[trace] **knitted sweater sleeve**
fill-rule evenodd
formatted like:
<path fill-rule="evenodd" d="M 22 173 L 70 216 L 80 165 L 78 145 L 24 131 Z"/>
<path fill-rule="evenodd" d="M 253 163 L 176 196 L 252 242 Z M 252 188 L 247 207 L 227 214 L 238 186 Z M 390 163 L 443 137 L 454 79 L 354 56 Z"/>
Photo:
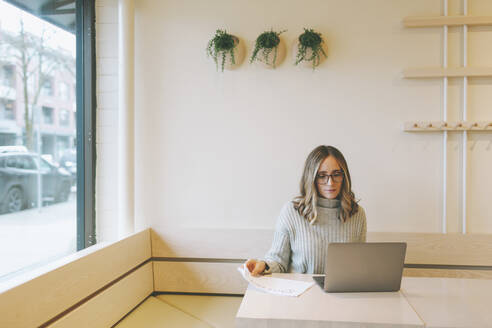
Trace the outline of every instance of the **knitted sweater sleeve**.
<path fill-rule="evenodd" d="M 289 229 L 288 228 L 288 221 L 291 204 L 287 203 L 282 209 L 277 221 L 274 234 L 272 245 L 270 249 L 262 260 L 266 262 L 270 268 L 264 273 L 277 272 L 281 273 L 283 272 L 287 272 L 289 264 L 291 252 Z"/>
<path fill-rule="evenodd" d="M 366 242 L 367 227 L 366 216 L 364 209 L 360 206 L 359 205 L 359 210 L 357 214 L 358 215 L 361 222 L 359 226 L 360 226 L 359 237 L 360 235 L 359 240 L 361 242 Z"/>

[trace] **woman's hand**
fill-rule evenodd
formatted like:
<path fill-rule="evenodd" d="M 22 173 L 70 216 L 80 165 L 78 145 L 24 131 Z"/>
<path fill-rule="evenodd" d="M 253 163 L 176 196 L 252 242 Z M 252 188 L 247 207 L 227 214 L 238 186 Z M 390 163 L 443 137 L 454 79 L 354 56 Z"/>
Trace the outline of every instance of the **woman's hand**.
<path fill-rule="evenodd" d="M 256 259 L 248 259 L 245 263 L 245 264 L 252 276 L 257 276 L 264 272 L 264 271 L 266 267 L 265 262 L 261 261 L 257 261 Z"/>

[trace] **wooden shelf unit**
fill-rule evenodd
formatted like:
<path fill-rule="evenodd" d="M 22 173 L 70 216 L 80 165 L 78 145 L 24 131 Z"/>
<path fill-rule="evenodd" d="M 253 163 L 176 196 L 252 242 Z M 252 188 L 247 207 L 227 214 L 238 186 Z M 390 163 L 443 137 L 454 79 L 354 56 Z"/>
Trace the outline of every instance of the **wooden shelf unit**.
<path fill-rule="evenodd" d="M 403 130 L 409 132 L 431 132 L 454 131 L 492 131 L 492 121 L 459 121 L 455 122 L 437 121 L 412 121 L 406 122 L 404 124 Z"/>

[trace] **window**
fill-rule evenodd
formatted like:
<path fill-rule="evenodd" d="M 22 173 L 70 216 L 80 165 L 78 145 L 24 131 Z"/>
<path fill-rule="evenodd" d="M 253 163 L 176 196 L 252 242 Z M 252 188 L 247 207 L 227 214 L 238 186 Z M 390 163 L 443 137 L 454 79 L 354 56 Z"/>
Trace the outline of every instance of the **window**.
<path fill-rule="evenodd" d="M 41 91 L 42 95 L 47 96 L 53 96 L 54 94 L 53 82 L 53 78 L 51 76 L 45 75 L 41 78 L 42 87 L 41 85 Z"/>
<path fill-rule="evenodd" d="M 40 161 L 36 161 L 40 164 L 40 169 L 41 171 L 45 171 L 46 172 L 51 170 L 51 167 L 45 160 L 41 159 Z"/>
<path fill-rule="evenodd" d="M 37 168 L 34 161 L 32 157 L 34 155 L 8 155 L 6 161 L 6 167 L 11 168 L 22 170 L 36 170 Z"/>
<path fill-rule="evenodd" d="M 17 164 L 16 157 L 14 156 L 9 156 L 6 161 L 6 167 L 11 168 L 17 168 Z"/>
<path fill-rule="evenodd" d="M 58 92 L 60 99 L 66 101 L 70 100 L 70 89 L 67 84 L 68 83 L 62 82 L 58 85 Z"/>
<path fill-rule="evenodd" d="M 13 100 L 6 99 L 2 98 L 0 98 L 0 121 L 3 120 L 15 120 L 15 112 L 14 108 L 15 108 L 14 104 L 15 104 Z"/>
<path fill-rule="evenodd" d="M 27 155 L 29 156 L 18 156 L 17 159 L 17 166 L 19 169 L 28 170 L 35 170 L 37 169 L 35 164 L 33 160 L 31 155 Z"/>
<path fill-rule="evenodd" d="M 70 124 L 70 114 L 68 110 L 62 109 L 60 110 L 59 111 L 59 125 L 62 126 L 69 126 Z"/>
<path fill-rule="evenodd" d="M 10 87 L 14 87 L 15 85 L 15 66 L 6 64 L 0 67 L 0 85 Z"/>
<path fill-rule="evenodd" d="M 0 257 L 0 282 L 32 268 L 82 249 L 95 243 L 94 200 L 94 138 L 90 138 L 94 133 L 95 90 L 94 79 L 95 66 L 94 43 L 94 1 L 84 0 L 61 1 L 55 0 L 0 0 L 0 162 L 3 166 L 0 176 Z M 64 215 L 63 224 L 59 219 L 60 210 Z M 9 195 L 17 201 L 9 203 Z"/>
<path fill-rule="evenodd" d="M 50 107 L 43 106 L 42 109 L 42 113 L 43 123 L 51 125 L 54 124 L 54 109 Z"/>

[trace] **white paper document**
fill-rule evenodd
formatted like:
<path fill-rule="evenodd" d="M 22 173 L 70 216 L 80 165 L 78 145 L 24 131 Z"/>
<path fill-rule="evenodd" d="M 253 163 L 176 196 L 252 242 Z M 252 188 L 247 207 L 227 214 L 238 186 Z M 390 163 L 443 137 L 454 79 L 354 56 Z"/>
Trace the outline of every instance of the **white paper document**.
<path fill-rule="evenodd" d="M 299 296 L 302 294 L 315 284 L 312 282 L 307 282 L 287 279 L 275 278 L 267 276 L 260 276 L 256 277 L 252 276 L 247 268 L 243 263 L 243 266 L 238 268 L 238 270 L 242 275 L 244 279 L 258 289 L 268 293 L 287 296 Z"/>

